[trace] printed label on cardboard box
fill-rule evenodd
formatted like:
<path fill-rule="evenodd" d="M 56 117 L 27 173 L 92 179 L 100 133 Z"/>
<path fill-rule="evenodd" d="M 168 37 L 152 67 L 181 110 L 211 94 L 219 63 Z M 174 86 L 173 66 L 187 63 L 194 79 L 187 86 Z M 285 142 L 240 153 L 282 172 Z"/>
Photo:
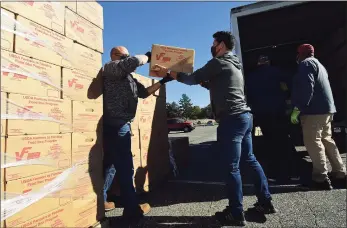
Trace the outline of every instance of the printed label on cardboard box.
<path fill-rule="evenodd" d="M 76 132 L 95 132 L 97 129 L 99 121 L 101 118 L 103 111 L 102 104 L 98 103 L 86 102 L 73 101 L 73 131 Z"/>
<path fill-rule="evenodd" d="M 19 15 L 17 20 L 22 26 L 16 27 L 17 32 L 27 35 L 24 37 L 16 34 L 15 43 L 15 52 L 44 61 L 55 64 L 61 66 L 67 67 L 71 67 L 71 61 L 73 61 L 73 41 L 58 33 L 44 27 L 34 22 L 28 20 L 20 16 Z"/>
<path fill-rule="evenodd" d="M 1 48 L 12 52 L 14 47 L 13 45 L 14 43 L 14 33 L 1 29 Z M 7 28 L 13 31 L 15 27 L 15 22 L 14 18 L 15 18 L 13 13 L 1 8 L 1 27 L 3 28 Z"/>
<path fill-rule="evenodd" d="M 154 44 L 152 47 L 152 54 L 150 66 L 150 76 L 158 77 L 155 71 L 155 66 L 156 64 L 164 66 L 173 71 L 180 72 L 191 73 L 193 72 L 195 52 L 193 49 L 187 49 L 181 48 Z"/>
<path fill-rule="evenodd" d="M 1 7 L 5 8 L 26 18 L 40 24 L 61 34 L 64 34 L 64 16 L 65 2 L 50 2 L 46 1 L 42 2 L 38 1 L 20 1 L 16 2 L 2 1 L 1 3 Z"/>
<path fill-rule="evenodd" d="M 156 107 L 156 99 L 157 101 L 156 97 L 152 96 L 150 96 L 145 99 L 139 99 L 139 103 L 141 112 L 154 112 L 154 111 Z"/>
<path fill-rule="evenodd" d="M 12 93 L 33 95 L 47 97 L 51 97 L 60 98 L 61 89 L 61 71 L 60 67 L 52 64 L 37 60 L 10 52 L 6 51 L 1 51 L 1 90 Z"/>
<path fill-rule="evenodd" d="M 87 2 L 77 1 L 77 12 L 78 14 L 86 19 L 96 25 L 102 29 L 104 28 L 103 17 L 103 8 L 99 3 L 91 1 Z"/>
<path fill-rule="evenodd" d="M 102 57 L 101 53 L 95 51 L 89 48 L 83 46 L 77 43 L 73 43 L 73 54 L 71 55 L 72 63 L 72 68 L 77 69 L 78 69 L 84 72 L 84 74 L 88 75 L 89 77 L 96 78 L 100 69 L 102 66 Z"/>
<path fill-rule="evenodd" d="M 6 169 L 6 180 L 8 181 L 31 176 L 47 172 L 68 168 L 71 164 L 71 134 L 68 133 L 64 134 L 55 134 L 15 136 L 8 136 L 6 143 L 6 153 L 7 159 L 5 164 L 26 161 L 29 163 L 34 160 L 41 163 L 35 164 L 34 169 L 32 165 L 13 166 Z"/>
<path fill-rule="evenodd" d="M 79 101 L 83 101 L 98 102 L 98 103 L 102 102 L 102 96 L 95 100 L 92 100 L 88 99 L 88 90 L 90 85 L 91 85 L 93 78 L 92 78 L 87 75 L 85 75 L 81 70 L 63 68 L 62 74 L 63 92 L 64 98 Z"/>
<path fill-rule="evenodd" d="M 83 133 L 72 133 L 72 164 L 74 164 L 84 160 L 88 162 L 89 155 L 93 146 L 95 146 L 97 139 L 97 137 L 96 132 L 87 132 Z M 102 151 L 99 152 L 102 153 Z"/>
<path fill-rule="evenodd" d="M 152 125 L 154 116 L 154 112 L 152 111 L 141 111 L 139 114 L 139 127 L 140 131 L 142 129 L 148 129 L 152 128 Z"/>
<path fill-rule="evenodd" d="M 93 24 L 82 17 L 80 16 L 68 9 L 66 9 L 65 27 L 66 31 L 66 35 L 67 37 L 72 39 L 91 48 L 91 49 L 96 50 L 102 53 L 103 51 L 103 38 L 102 29 Z"/>
<path fill-rule="evenodd" d="M 60 132 L 72 132 L 72 122 L 71 118 L 72 114 L 71 101 L 60 99 L 16 94 L 9 94 L 8 107 L 8 135 L 35 134 L 62 133 Z"/>
<path fill-rule="evenodd" d="M 71 223 L 72 203 L 69 204 L 64 206 L 63 206 L 48 212 L 17 225 L 16 227 L 22 227 L 20 228 L 29 227 L 42 227 L 46 228 L 63 227 L 73 227 Z"/>
<path fill-rule="evenodd" d="M 67 204 L 71 202 L 68 189 L 63 189 L 53 194 L 48 196 L 25 208 L 21 211 L 6 219 L 7 226 L 12 227 L 16 227 L 17 225 L 55 209 L 59 207 Z M 6 192 L 20 195 L 26 193 L 39 191 L 43 187 L 54 179 L 62 173 L 62 171 L 55 171 L 23 178 L 6 182 Z M 6 214 L 6 208 L 5 211 Z"/>
<path fill-rule="evenodd" d="M 2 92 L 1 92 L 0 96 L 1 100 L 0 99 L 1 103 L 1 116 L 3 116 L 7 114 L 7 104 L 6 100 L 7 98 L 7 94 Z M 6 119 L 1 118 L 1 136 L 5 136 L 7 133 L 7 123 Z"/>

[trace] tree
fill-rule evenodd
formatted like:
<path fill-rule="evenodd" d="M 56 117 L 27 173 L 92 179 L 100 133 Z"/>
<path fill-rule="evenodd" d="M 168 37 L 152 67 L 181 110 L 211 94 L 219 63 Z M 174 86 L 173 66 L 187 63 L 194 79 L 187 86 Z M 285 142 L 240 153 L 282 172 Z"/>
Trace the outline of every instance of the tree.
<path fill-rule="evenodd" d="M 185 94 L 182 94 L 182 96 L 180 100 L 179 101 L 180 108 L 182 113 L 182 116 L 187 119 L 191 117 L 192 111 L 193 109 L 193 105 L 190 98 Z"/>
<path fill-rule="evenodd" d="M 204 119 L 205 118 L 213 118 L 211 105 L 210 104 L 205 107 L 201 109 L 201 112 L 198 118 Z"/>
<path fill-rule="evenodd" d="M 201 114 L 201 108 L 198 106 L 194 106 L 192 109 L 191 115 L 190 118 L 191 119 L 195 120 L 198 119 Z"/>
<path fill-rule="evenodd" d="M 166 103 L 166 107 L 167 117 L 170 118 L 175 118 L 180 116 L 180 109 L 179 105 L 175 102 L 171 102 L 173 103 Z"/>

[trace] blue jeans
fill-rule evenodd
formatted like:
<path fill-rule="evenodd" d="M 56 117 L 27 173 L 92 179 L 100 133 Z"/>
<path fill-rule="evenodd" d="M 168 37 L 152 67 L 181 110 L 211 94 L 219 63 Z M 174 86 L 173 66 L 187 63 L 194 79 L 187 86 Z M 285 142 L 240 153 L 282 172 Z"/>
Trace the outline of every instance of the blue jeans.
<path fill-rule="evenodd" d="M 131 136 L 130 123 L 126 123 L 126 124 L 118 126 L 104 125 L 104 160 L 105 179 L 104 190 L 104 200 L 107 201 L 107 192 L 111 185 L 115 174 L 117 172 L 119 183 L 122 201 L 124 206 L 124 210 L 128 210 L 130 211 L 138 209 L 138 201 L 133 183 L 134 168 L 133 165 L 133 159 L 131 151 Z"/>
<path fill-rule="evenodd" d="M 226 179 L 227 196 L 229 200 L 229 206 L 231 209 L 232 216 L 240 216 L 243 211 L 243 196 L 241 176 L 239 166 L 243 162 L 242 166 L 249 169 L 254 179 L 255 189 L 256 195 L 260 203 L 265 203 L 271 200 L 267 179 L 262 168 L 253 153 L 252 143 L 252 139 L 253 117 L 251 113 L 248 112 L 240 114 L 226 117 L 221 119 L 217 130 L 219 144 L 222 151 L 222 156 L 228 171 Z"/>

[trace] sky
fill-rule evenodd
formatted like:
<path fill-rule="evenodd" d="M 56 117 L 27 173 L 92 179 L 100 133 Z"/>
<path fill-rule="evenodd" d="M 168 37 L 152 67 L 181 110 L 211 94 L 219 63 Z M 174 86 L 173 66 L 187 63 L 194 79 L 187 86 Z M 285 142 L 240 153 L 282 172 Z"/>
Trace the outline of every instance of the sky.
<path fill-rule="evenodd" d="M 230 9 L 232 8 L 251 3 L 252 2 L 98 2 L 103 6 L 104 16 L 104 29 L 103 33 L 104 41 L 104 46 L 103 63 L 109 61 L 109 53 L 112 47 L 117 46 L 123 46 L 127 47 L 131 55 L 143 54 L 151 50 L 152 44 L 158 44 L 193 49 L 195 50 L 195 57 L 194 70 L 198 69 L 208 62 L 211 58 L 210 48 L 213 41 L 212 35 L 217 31 L 224 30 L 230 31 Z M 167 98 L 167 102 L 178 101 L 185 92 L 191 99 L 193 104 L 202 107 L 208 105 L 210 101 L 208 90 L 198 86 L 190 86 L 182 84 L 176 81 L 173 81 L 166 84 Z M 149 63 L 137 69 L 137 73 L 148 77 Z"/>

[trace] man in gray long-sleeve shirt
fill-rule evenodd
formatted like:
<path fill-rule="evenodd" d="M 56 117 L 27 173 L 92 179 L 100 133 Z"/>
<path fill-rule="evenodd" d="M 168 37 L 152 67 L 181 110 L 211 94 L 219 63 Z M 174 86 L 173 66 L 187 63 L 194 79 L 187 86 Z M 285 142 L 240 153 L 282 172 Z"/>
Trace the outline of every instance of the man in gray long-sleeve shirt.
<path fill-rule="evenodd" d="M 255 205 L 255 209 L 262 213 L 275 213 L 276 211 L 272 203 L 267 180 L 262 168 L 255 157 L 252 150 L 252 138 L 253 118 L 245 99 L 244 90 L 244 81 L 240 63 L 238 57 L 231 52 L 234 47 L 234 38 L 230 32 L 220 31 L 213 35 L 214 41 L 211 50 L 213 58 L 205 65 L 191 74 L 179 73 L 171 71 L 170 75 L 178 81 L 188 85 L 196 85 L 200 84 L 204 87 L 209 89 L 211 96 L 211 106 L 216 119 L 220 123 L 217 130 L 218 140 L 221 146 L 224 165 L 228 172 L 226 173 L 227 193 L 229 200 L 229 204 L 223 212 L 217 212 L 216 217 L 219 221 L 233 225 L 245 225 L 245 221 L 242 202 L 243 201 L 242 184 L 239 166 L 240 163 L 245 163 L 245 167 L 249 168 L 254 177 L 255 188 L 258 201 Z M 159 67 L 166 73 L 167 69 L 163 67 Z"/>
<path fill-rule="evenodd" d="M 298 47 L 298 72 L 293 81 L 292 102 L 295 107 L 291 118 L 293 123 L 298 123 L 297 117 L 299 113 L 303 132 L 304 143 L 312 161 L 313 166 L 312 181 L 313 187 L 321 189 L 330 190 L 333 188 L 330 180 L 328 176 L 328 169 L 326 161 L 327 156 L 332 166 L 331 178 L 333 185 L 339 186 L 341 182 L 346 187 L 346 170 L 337 147 L 332 137 L 331 124 L 333 118 L 333 114 L 336 113 L 333 96 L 328 77 L 328 74 L 325 68 L 314 56 L 314 49 L 312 45 L 308 44 L 304 44 Z"/>

